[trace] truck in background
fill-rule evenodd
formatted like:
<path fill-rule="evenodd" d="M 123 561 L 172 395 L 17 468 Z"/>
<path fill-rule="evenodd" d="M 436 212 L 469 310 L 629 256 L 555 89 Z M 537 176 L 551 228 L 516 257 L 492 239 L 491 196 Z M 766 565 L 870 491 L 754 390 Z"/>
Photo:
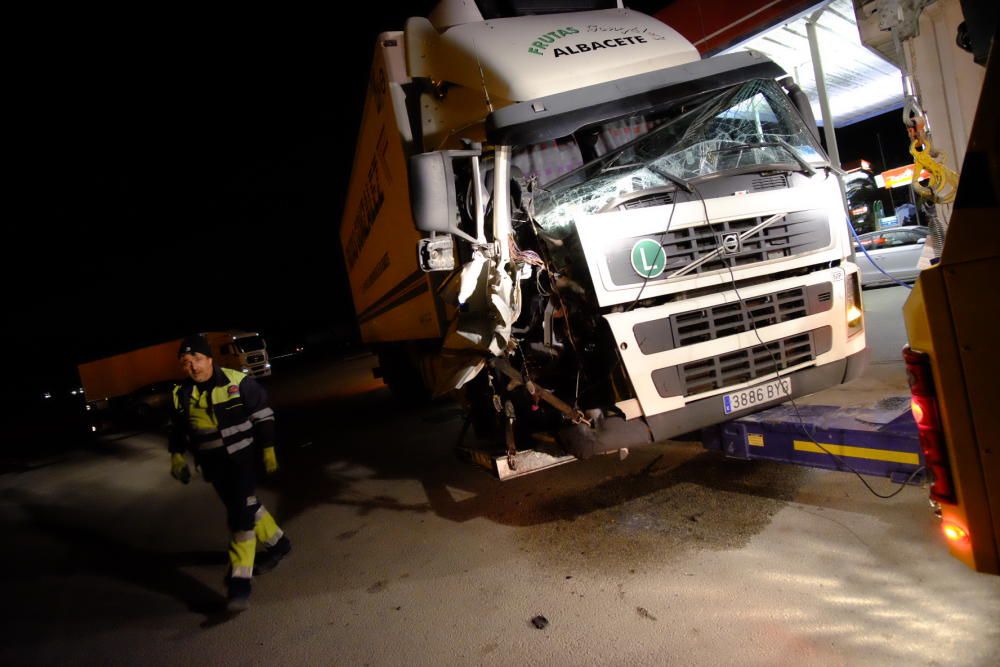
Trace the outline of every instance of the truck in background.
<path fill-rule="evenodd" d="M 204 334 L 213 350 L 214 358 L 224 367 L 235 369 L 256 377 L 265 377 L 271 375 L 271 367 L 266 342 L 257 332 L 231 331 L 224 332 L 208 332 Z"/>
<path fill-rule="evenodd" d="M 429 18 L 409 18 L 404 30 L 379 35 L 340 232 L 362 339 L 377 350 L 385 383 L 403 396 L 426 386 L 437 394 L 461 388 L 472 410 L 504 431 L 507 466 L 524 468 L 516 447 L 553 435 L 563 450 L 578 458 L 626 450 L 720 423 L 858 377 L 867 361 L 858 269 L 852 259 L 846 211 L 836 168 L 827 162 L 806 97 L 776 64 L 757 54 L 741 53 L 700 60 L 696 48 L 668 26 L 613 2 L 605 10 L 540 14 L 526 5 L 442 0 Z"/>
<path fill-rule="evenodd" d="M 137 349 L 78 365 L 78 370 L 85 398 L 85 406 L 91 432 L 102 432 L 121 424 L 155 426 L 162 424 L 169 411 L 173 385 L 185 377 L 178 362 L 177 353 L 182 338 Z M 265 340 L 257 333 L 238 331 L 204 332 L 212 349 L 215 363 L 221 366 L 242 371 L 256 377 L 267 377 L 271 372 Z"/>

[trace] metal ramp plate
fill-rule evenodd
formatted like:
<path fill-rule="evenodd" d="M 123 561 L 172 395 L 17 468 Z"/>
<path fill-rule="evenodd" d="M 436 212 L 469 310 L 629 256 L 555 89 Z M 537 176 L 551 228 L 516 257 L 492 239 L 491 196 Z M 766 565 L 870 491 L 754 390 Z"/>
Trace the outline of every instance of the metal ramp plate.
<path fill-rule="evenodd" d="M 502 481 L 513 479 L 565 464 L 577 460 L 574 456 L 568 455 L 561 451 L 542 447 L 517 452 L 513 459 L 514 467 L 511 466 L 507 455 L 475 449 L 460 447 L 458 451 L 460 456 L 487 469 Z"/>

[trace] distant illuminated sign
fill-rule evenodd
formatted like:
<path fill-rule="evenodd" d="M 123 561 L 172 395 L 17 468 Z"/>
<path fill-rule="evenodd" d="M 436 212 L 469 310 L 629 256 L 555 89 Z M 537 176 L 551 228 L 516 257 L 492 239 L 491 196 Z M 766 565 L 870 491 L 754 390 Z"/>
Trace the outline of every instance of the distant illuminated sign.
<path fill-rule="evenodd" d="M 916 165 L 912 164 L 885 171 L 875 177 L 876 184 L 880 187 L 889 189 L 908 185 L 912 182 L 915 166 Z M 920 179 L 926 179 L 930 178 L 930 173 L 925 170 L 921 170 Z"/>
<path fill-rule="evenodd" d="M 868 160 L 860 159 L 843 165 L 844 170 L 849 174 L 860 172 L 871 172 L 872 170 L 871 164 Z"/>

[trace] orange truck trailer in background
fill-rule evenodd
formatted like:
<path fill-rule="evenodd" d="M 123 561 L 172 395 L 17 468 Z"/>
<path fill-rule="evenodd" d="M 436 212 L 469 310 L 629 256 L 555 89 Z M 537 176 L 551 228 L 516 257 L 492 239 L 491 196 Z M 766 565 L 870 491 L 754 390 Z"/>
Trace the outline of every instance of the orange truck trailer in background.
<path fill-rule="evenodd" d="M 107 429 L 109 425 L 122 419 L 133 421 L 145 421 L 147 417 L 163 415 L 166 410 L 173 384 L 185 376 L 176 357 L 181 338 L 168 341 L 81 364 L 78 369 L 86 401 L 86 409 L 90 415 L 90 427 L 93 432 Z M 257 333 L 236 331 L 204 332 L 213 352 L 213 356 L 217 364 L 259 377 L 268 376 L 271 372 L 265 341 Z"/>

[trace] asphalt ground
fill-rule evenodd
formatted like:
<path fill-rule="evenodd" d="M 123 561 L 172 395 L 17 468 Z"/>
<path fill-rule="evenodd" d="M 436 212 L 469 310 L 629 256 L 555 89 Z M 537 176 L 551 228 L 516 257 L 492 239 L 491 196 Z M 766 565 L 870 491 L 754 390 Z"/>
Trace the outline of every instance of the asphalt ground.
<path fill-rule="evenodd" d="M 625 461 L 603 456 L 503 483 L 453 456 L 463 418 L 447 400 L 417 409 L 399 406 L 370 372 L 374 359 L 365 356 L 334 362 L 277 366 L 270 386 L 279 420 L 283 469 L 258 494 L 293 540 L 293 552 L 276 570 L 256 579 L 250 610 L 234 617 L 222 612 L 226 535 L 223 508 L 199 477 L 186 487 L 171 478 L 162 434 L 129 433 L 0 475 L 0 580 L 6 599 L 0 665 L 120 664 L 401 665 L 1000 665 L 1000 578 L 974 573 L 948 555 L 923 488 L 909 486 L 891 500 L 875 499 L 851 473 L 724 459 L 691 443 L 666 443 L 634 451 Z M 864 292 L 874 363 L 864 380 L 874 396 L 899 383 L 900 288 Z M 869 481 L 883 494 L 895 485 L 877 477 Z"/>

